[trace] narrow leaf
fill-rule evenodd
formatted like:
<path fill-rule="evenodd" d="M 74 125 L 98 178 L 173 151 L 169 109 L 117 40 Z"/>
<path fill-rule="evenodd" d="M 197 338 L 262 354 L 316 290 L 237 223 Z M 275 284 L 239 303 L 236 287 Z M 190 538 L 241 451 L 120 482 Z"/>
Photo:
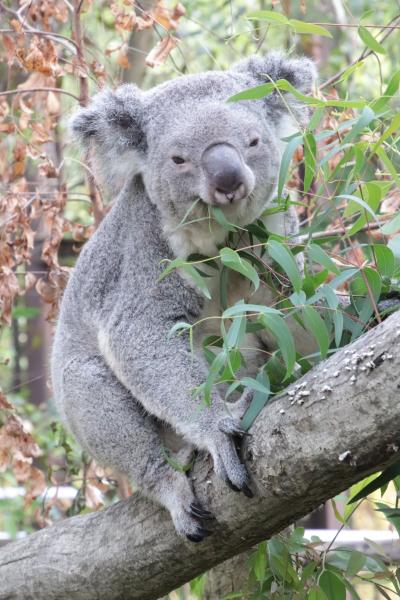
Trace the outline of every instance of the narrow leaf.
<path fill-rule="evenodd" d="M 361 39 L 365 45 L 373 51 L 382 54 L 386 54 L 386 50 L 371 34 L 366 28 L 360 25 L 358 29 L 358 34 Z"/>
<path fill-rule="evenodd" d="M 295 291 L 300 292 L 302 285 L 302 278 L 297 264 L 291 252 L 281 243 L 275 240 L 270 240 L 267 244 L 267 248 L 271 258 L 279 264 L 291 282 Z"/>

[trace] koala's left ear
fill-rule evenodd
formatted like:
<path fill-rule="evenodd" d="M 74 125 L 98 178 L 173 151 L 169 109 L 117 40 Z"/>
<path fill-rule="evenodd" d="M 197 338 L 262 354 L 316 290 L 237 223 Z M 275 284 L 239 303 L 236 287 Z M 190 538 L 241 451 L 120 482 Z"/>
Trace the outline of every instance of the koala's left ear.
<path fill-rule="evenodd" d="M 140 171 L 140 167 L 146 148 L 146 140 L 143 125 L 143 110 L 141 98 L 142 92 L 135 85 L 128 84 L 120 86 L 116 91 L 106 90 L 99 93 L 94 97 L 88 107 L 78 109 L 71 119 L 70 128 L 73 138 L 81 144 L 88 154 L 92 168 L 99 183 L 106 184 L 114 193 L 119 191 L 128 176 L 133 176 Z"/>
<path fill-rule="evenodd" d="M 260 85 L 272 81 L 276 81 L 280 79 L 285 79 L 304 95 L 310 94 L 317 75 L 315 64 L 309 58 L 297 58 L 289 59 L 283 54 L 279 52 L 272 52 L 263 57 L 253 56 L 238 63 L 232 69 L 236 71 L 249 74 L 254 81 L 254 85 Z M 285 99 L 297 118 L 299 119 L 301 124 L 305 124 L 304 116 L 308 117 L 308 112 L 302 103 L 289 94 L 284 94 Z M 265 97 L 265 102 L 267 109 L 275 109 L 286 110 L 285 105 L 280 94 L 275 92 Z"/>

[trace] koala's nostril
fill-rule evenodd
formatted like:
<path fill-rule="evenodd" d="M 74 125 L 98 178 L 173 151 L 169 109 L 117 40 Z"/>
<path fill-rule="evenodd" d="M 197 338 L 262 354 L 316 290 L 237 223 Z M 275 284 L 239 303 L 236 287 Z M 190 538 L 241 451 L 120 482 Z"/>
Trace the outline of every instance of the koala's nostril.
<path fill-rule="evenodd" d="M 236 169 L 231 169 L 227 168 L 227 169 L 219 173 L 214 179 L 214 183 L 216 191 L 226 194 L 234 193 L 243 184 L 242 177 L 242 170 Z"/>

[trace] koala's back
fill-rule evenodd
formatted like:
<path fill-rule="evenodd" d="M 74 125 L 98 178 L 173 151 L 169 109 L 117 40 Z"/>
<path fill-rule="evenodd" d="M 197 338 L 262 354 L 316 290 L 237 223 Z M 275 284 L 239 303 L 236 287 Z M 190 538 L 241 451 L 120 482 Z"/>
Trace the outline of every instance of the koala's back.
<path fill-rule="evenodd" d="M 162 240 L 157 213 L 147 198 L 139 193 L 137 187 L 130 186 L 116 199 L 115 204 L 98 229 L 82 250 L 67 287 L 62 301 L 52 349 L 52 380 L 55 398 L 61 413 L 65 414 L 62 406 L 63 400 L 63 379 L 65 371 L 71 362 L 82 360 L 86 357 L 100 354 L 98 336 L 101 329 L 118 322 L 118 316 L 127 309 L 135 319 L 135 313 L 142 318 L 143 306 L 161 270 L 160 261 L 168 255 L 168 250 Z"/>

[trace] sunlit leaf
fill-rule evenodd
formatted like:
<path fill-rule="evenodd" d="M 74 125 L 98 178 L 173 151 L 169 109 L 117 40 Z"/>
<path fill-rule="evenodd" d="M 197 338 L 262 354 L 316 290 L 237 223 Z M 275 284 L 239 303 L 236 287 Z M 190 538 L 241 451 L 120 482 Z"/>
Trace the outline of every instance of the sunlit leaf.
<path fill-rule="evenodd" d="M 221 262 L 227 267 L 241 274 L 250 280 L 253 284 L 255 289 L 258 289 L 260 283 L 258 273 L 254 268 L 247 260 L 243 258 L 236 252 L 230 248 L 223 248 L 220 252 Z"/>
<path fill-rule="evenodd" d="M 319 580 L 319 584 L 325 593 L 328 600 L 346 600 L 346 589 L 342 577 L 336 574 L 329 570 L 325 570 L 322 574 Z"/>
<path fill-rule="evenodd" d="M 358 29 L 358 34 L 361 39 L 365 45 L 373 51 L 382 54 L 386 54 L 386 50 L 372 35 L 366 28 L 360 25 Z"/>
<path fill-rule="evenodd" d="M 291 282 L 295 291 L 299 292 L 302 287 L 302 278 L 297 264 L 292 254 L 288 249 L 288 248 L 281 243 L 275 240 L 269 240 L 267 244 L 268 253 L 280 266 Z"/>
<path fill-rule="evenodd" d="M 321 355 L 324 358 L 327 354 L 329 347 L 329 337 L 327 329 L 325 323 L 315 308 L 307 305 L 303 307 L 302 312 L 303 319 L 305 326 L 312 334 L 315 338 L 317 342 L 320 349 Z"/>

